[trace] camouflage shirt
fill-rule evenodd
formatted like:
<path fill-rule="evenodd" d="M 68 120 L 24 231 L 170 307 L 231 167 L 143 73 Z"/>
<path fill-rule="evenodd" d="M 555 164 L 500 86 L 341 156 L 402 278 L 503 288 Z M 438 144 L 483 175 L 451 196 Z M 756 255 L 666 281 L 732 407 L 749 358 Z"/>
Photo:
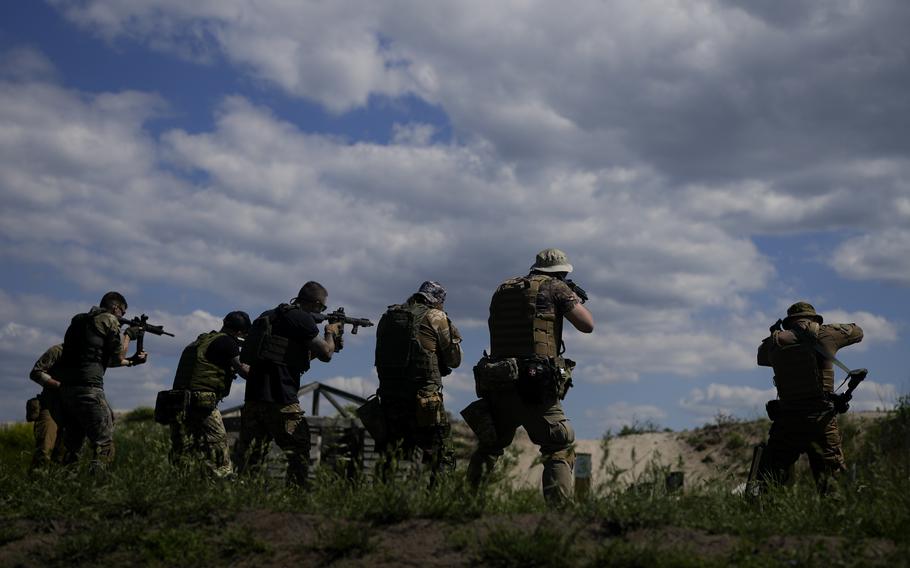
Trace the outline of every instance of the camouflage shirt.
<path fill-rule="evenodd" d="M 63 344 L 58 344 L 51 347 L 46 351 L 42 355 L 34 365 L 30 373 L 30 379 L 40 384 L 38 378 L 41 373 L 46 373 L 56 380 L 60 380 L 62 365 L 59 365 L 63 352 Z M 43 393 L 46 394 L 52 391 L 55 393 L 60 389 L 44 387 Z"/>
<path fill-rule="evenodd" d="M 432 307 L 426 314 L 418 329 L 418 339 L 421 345 L 426 351 L 436 354 L 440 368 L 454 369 L 460 366 L 462 358 L 461 341 L 461 335 L 444 311 Z"/>

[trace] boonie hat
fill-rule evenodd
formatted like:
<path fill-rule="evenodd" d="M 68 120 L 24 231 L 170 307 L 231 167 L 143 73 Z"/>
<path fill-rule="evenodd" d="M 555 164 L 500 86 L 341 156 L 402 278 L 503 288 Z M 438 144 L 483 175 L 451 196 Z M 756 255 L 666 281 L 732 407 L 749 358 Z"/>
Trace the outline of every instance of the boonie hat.
<path fill-rule="evenodd" d="M 799 301 L 790 306 L 787 310 L 787 316 L 783 321 L 785 323 L 799 319 L 803 319 L 806 318 L 816 320 L 819 324 L 823 323 L 823 317 L 817 313 L 813 305 L 804 301 Z"/>
<path fill-rule="evenodd" d="M 433 303 L 444 303 L 446 296 L 446 290 L 439 282 L 433 281 L 425 281 L 420 286 L 418 292 L 428 300 Z"/>
<path fill-rule="evenodd" d="M 542 272 L 572 272 L 573 267 L 568 261 L 566 254 L 561 250 L 554 248 L 547 248 L 539 252 L 536 257 L 535 261 L 530 270 Z"/>

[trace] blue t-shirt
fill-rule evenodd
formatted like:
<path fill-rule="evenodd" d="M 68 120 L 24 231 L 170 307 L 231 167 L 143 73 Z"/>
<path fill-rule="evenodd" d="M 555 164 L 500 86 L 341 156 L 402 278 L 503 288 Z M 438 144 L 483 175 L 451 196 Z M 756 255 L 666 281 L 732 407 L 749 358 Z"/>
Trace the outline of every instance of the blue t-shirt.
<path fill-rule="evenodd" d="M 256 361 L 251 366 L 246 388 L 245 400 L 290 404 L 298 401 L 301 375 L 308 369 L 308 365 L 301 369 L 265 361 Z M 320 332 L 311 314 L 299 308 L 293 308 L 278 314 L 272 325 L 272 335 L 288 338 L 288 349 L 296 349 L 306 354 L 305 360 L 309 361 L 309 344 Z M 272 314 L 275 310 L 264 312 L 260 317 Z"/>

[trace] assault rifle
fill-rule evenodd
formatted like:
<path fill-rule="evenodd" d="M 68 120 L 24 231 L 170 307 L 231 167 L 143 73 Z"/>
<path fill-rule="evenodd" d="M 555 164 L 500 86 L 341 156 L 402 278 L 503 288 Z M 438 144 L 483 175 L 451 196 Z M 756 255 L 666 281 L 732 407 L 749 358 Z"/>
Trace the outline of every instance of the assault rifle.
<path fill-rule="evenodd" d="M 565 282 L 573 292 L 577 295 L 583 305 L 588 299 L 588 294 L 581 286 L 577 285 L 574 281 L 570 279 L 566 279 Z"/>
<path fill-rule="evenodd" d="M 359 327 L 370 327 L 375 324 L 367 318 L 353 318 L 347 316 L 343 307 L 340 307 L 333 312 L 325 313 L 311 313 L 316 323 L 320 323 L 327 321 L 330 323 L 339 323 L 353 325 L 352 334 L 357 334 Z M 343 333 L 343 324 L 337 339 L 336 351 L 340 351 L 343 347 L 343 341 L 341 336 Z"/>
<path fill-rule="evenodd" d="M 136 343 L 136 354 L 144 350 L 144 334 L 147 332 L 159 336 L 166 335 L 174 338 L 174 335 L 164 330 L 163 326 L 150 324 L 148 322 L 149 317 L 145 314 L 140 314 L 142 315 L 129 319 L 122 317 L 118 318 L 121 325 L 125 325 L 137 330 L 135 339 Z"/>

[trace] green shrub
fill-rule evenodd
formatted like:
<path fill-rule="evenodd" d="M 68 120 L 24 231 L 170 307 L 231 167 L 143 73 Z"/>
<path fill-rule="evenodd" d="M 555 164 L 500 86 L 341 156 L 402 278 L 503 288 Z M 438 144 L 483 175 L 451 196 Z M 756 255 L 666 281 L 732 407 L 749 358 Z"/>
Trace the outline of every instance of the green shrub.
<path fill-rule="evenodd" d="M 372 528 L 365 524 L 335 520 L 316 528 L 315 542 L 311 547 L 323 556 L 325 564 L 330 564 L 342 558 L 359 558 L 371 552 L 375 547 Z"/>
<path fill-rule="evenodd" d="M 134 422 L 154 421 L 154 408 L 148 407 L 138 407 L 124 414 L 122 420 L 127 423 Z"/>
<path fill-rule="evenodd" d="M 16 423 L 5 426 L 0 426 L 0 467 L 20 471 L 25 471 L 29 464 L 35 447 L 34 429 L 32 423 Z"/>
<path fill-rule="evenodd" d="M 541 567 L 560 567 L 573 565 L 578 556 L 578 551 L 574 544 L 576 531 L 562 529 L 558 521 L 551 523 L 545 516 L 532 531 L 510 526 L 495 526 L 479 537 L 475 553 L 478 563 L 487 566 L 508 568 Z"/>

